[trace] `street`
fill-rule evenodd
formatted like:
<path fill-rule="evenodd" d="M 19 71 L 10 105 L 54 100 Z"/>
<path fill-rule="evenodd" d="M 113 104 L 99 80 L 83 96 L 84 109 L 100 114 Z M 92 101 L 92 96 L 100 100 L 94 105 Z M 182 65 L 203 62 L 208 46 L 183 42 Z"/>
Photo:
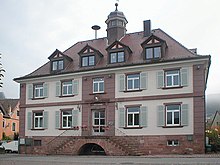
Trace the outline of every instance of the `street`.
<path fill-rule="evenodd" d="M 157 155 L 153 156 L 143 156 L 139 157 L 127 156 L 118 157 L 102 156 L 66 156 L 62 155 L 56 156 L 42 156 L 30 155 L 8 154 L 0 154 L 0 165 L 55 165 L 61 165 L 59 164 L 66 165 L 157 165 L 155 164 L 163 165 L 161 164 L 168 165 L 203 165 L 215 165 L 219 164 L 220 165 L 220 155 L 214 154 L 216 155 L 167 155 L 161 156 Z"/>

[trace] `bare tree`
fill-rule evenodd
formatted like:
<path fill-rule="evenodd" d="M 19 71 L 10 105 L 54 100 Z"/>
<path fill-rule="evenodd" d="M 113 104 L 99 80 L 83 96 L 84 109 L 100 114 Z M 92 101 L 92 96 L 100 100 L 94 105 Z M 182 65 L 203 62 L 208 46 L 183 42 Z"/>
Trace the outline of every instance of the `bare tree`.
<path fill-rule="evenodd" d="M 3 74 L 5 71 L 2 66 L 1 60 L 0 62 L 0 88 L 4 87 L 3 86 L 2 78 L 4 77 L 4 74 Z M 0 52 L 0 60 L 2 55 Z"/>

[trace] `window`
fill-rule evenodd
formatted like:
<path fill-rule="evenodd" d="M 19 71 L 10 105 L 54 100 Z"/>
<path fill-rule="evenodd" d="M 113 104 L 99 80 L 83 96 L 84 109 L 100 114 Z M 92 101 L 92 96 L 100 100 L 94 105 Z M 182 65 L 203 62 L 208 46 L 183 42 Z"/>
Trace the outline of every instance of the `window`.
<path fill-rule="evenodd" d="M 33 113 L 34 119 L 34 129 L 42 129 L 43 127 L 43 111 L 39 112 L 35 112 Z"/>
<path fill-rule="evenodd" d="M 140 74 L 130 74 L 132 75 L 127 75 L 127 90 L 139 90 L 140 88 Z"/>
<path fill-rule="evenodd" d="M 4 119 L 2 124 L 3 128 L 5 128 L 6 124 L 5 120 Z"/>
<path fill-rule="evenodd" d="M 12 131 L 15 131 L 16 129 L 16 123 L 12 123 Z"/>
<path fill-rule="evenodd" d="M 165 78 L 166 80 L 165 79 L 166 87 L 175 87 L 180 86 L 180 71 L 178 70 L 174 70 L 170 71 L 166 71 L 165 74 Z"/>
<path fill-rule="evenodd" d="M 168 140 L 167 142 L 167 146 L 179 146 L 179 141 L 177 140 Z"/>
<path fill-rule="evenodd" d="M 72 126 L 72 110 L 67 110 L 69 111 L 66 110 L 64 111 L 62 111 L 62 128 L 71 128 Z"/>
<path fill-rule="evenodd" d="M 140 108 L 138 107 L 128 107 L 127 110 L 127 126 L 130 127 L 139 127 L 139 118 Z"/>
<path fill-rule="evenodd" d="M 95 64 L 95 56 L 93 55 L 89 55 L 91 56 L 82 56 L 81 59 L 81 65 L 84 66 L 94 66 Z"/>
<path fill-rule="evenodd" d="M 104 93 L 104 78 L 95 78 L 97 79 L 93 79 L 93 93 Z"/>
<path fill-rule="evenodd" d="M 66 96 L 74 94 L 73 93 L 73 86 L 72 81 L 64 81 L 66 82 L 62 82 L 62 96 Z"/>
<path fill-rule="evenodd" d="M 148 47 L 146 48 L 145 49 L 145 56 L 146 60 L 157 59 L 161 58 L 161 47 L 149 47 L 151 48 Z"/>
<path fill-rule="evenodd" d="M 43 93 L 43 84 L 35 84 L 34 87 L 34 98 L 42 98 L 44 96 Z"/>
<path fill-rule="evenodd" d="M 110 53 L 110 63 L 120 63 L 125 61 L 125 58 L 124 51 L 120 51 L 122 52 L 114 52 Z"/>
<path fill-rule="evenodd" d="M 40 140 L 34 140 L 34 146 L 41 146 L 42 145 L 42 141 Z"/>
<path fill-rule="evenodd" d="M 179 126 L 180 124 L 180 105 L 167 105 L 166 108 L 166 125 L 169 126 Z"/>
<path fill-rule="evenodd" d="M 52 64 L 52 71 L 61 70 L 65 69 L 64 68 L 64 61 L 62 60 L 56 60 L 58 61 L 53 61 Z"/>
<path fill-rule="evenodd" d="M 18 112 L 20 111 L 17 111 L 17 115 L 18 117 L 20 113 Z"/>

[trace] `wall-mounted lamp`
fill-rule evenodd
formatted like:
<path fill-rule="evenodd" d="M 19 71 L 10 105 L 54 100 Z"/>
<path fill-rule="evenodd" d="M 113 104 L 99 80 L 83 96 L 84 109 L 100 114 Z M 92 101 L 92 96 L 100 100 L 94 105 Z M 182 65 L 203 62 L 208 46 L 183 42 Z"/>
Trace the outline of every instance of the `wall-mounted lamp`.
<path fill-rule="evenodd" d="M 77 108 L 79 111 L 80 113 L 81 109 L 81 105 L 79 104 L 78 103 Z"/>
<path fill-rule="evenodd" d="M 197 65 L 197 70 L 201 69 L 200 68 L 200 65 Z"/>
<path fill-rule="evenodd" d="M 113 76 L 110 74 L 109 73 L 108 78 L 111 78 Z"/>
<path fill-rule="evenodd" d="M 84 77 L 83 80 L 86 81 L 87 79 L 87 77 Z"/>

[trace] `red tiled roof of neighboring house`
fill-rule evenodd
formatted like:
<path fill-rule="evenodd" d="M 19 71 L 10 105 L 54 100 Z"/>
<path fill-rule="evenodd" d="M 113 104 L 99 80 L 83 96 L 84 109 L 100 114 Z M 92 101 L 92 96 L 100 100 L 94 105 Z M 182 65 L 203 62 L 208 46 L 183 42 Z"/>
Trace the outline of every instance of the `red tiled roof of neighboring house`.
<path fill-rule="evenodd" d="M 0 109 L 2 112 L 4 117 L 10 117 L 10 110 L 12 110 L 18 105 L 19 99 L 0 99 Z"/>

